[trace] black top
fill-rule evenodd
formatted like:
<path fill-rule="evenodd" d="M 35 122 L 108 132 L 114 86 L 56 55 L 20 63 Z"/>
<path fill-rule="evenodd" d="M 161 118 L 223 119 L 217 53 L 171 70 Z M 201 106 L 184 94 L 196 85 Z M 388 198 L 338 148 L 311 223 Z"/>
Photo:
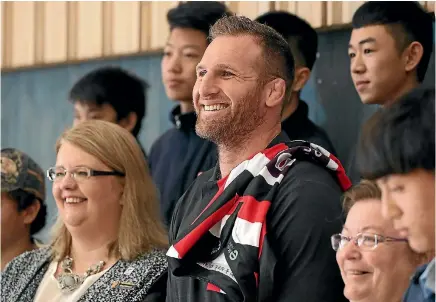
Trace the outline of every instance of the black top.
<path fill-rule="evenodd" d="M 278 192 L 267 214 L 267 225 L 268 239 L 277 260 L 276 266 L 271 268 L 275 273 L 275 280 L 280 281 L 273 285 L 274 290 L 271 294 L 271 301 L 322 302 L 339 302 L 346 301 L 343 295 L 344 286 L 330 241 L 331 234 L 340 232 L 342 228 L 342 210 L 340 200 L 342 192 L 334 176 L 326 169 L 310 162 L 296 162 L 286 175 L 281 184 Z M 174 243 L 177 235 L 185 232 L 188 226 L 200 213 L 207 205 L 200 202 L 210 199 L 216 194 L 218 189 L 217 182 L 220 168 L 216 167 L 200 175 L 177 204 L 171 223 L 169 234 L 170 245 Z M 208 290 L 207 285 L 196 272 L 183 272 L 183 277 L 173 275 L 171 266 L 169 268 L 167 295 L 167 302 L 232 301 L 224 294 Z M 279 136 L 272 141 L 269 147 L 290 140 L 283 131 Z"/>
<path fill-rule="evenodd" d="M 195 180 L 199 173 L 204 172 L 212 168 L 216 163 L 217 159 L 216 146 L 211 142 L 203 139 L 198 136 L 195 131 L 196 116 L 194 112 L 183 114 L 180 113 L 180 107 L 178 106 L 170 113 L 170 118 L 175 127 L 169 130 L 159 137 L 152 147 L 148 158 L 151 175 L 159 191 L 161 207 L 164 223 L 168 226 L 176 203 L 178 200 L 188 188 L 191 183 Z"/>
<path fill-rule="evenodd" d="M 157 279 L 147 293 L 147 295 L 144 300 L 140 301 L 143 302 L 165 302 L 166 298 L 166 287 L 168 274 L 166 271 L 164 274 Z"/>
<path fill-rule="evenodd" d="M 282 123 L 282 129 L 288 136 L 292 140 L 303 140 L 311 142 L 319 145 L 337 157 L 337 154 L 326 132 L 310 120 L 308 116 L 308 105 L 301 99 L 297 108 L 295 112 L 285 120 Z"/>

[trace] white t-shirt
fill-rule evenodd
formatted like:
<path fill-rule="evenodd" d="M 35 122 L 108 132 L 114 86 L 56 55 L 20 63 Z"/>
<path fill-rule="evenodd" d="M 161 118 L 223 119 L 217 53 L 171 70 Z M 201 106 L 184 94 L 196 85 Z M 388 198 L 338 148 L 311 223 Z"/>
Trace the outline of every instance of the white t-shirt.
<path fill-rule="evenodd" d="M 37 290 L 34 300 L 34 302 L 74 302 L 78 301 L 90 286 L 109 269 L 109 268 L 99 273 L 90 276 L 86 278 L 79 288 L 69 293 L 62 293 L 59 287 L 58 288 L 58 283 L 54 275 L 58 266 L 58 262 L 51 262 L 48 269 L 43 278 Z"/>

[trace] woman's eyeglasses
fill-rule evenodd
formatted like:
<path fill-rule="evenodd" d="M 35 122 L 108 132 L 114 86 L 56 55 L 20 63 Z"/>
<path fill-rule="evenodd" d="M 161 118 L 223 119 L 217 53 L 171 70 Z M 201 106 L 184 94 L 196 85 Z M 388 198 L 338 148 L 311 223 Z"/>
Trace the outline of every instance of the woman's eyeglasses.
<path fill-rule="evenodd" d="M 331 240 L 332 248 L 337 251 L 343 248 L 351 241 L 352 241 L 360 248 L 364 250 L 373 250 L 377 247 L 379 243 L 388 242 L 407 242 L 407 239 L 403 239 L 384 236 L 375 234 L 367 233 L 358 233 L 355 237 L 351 237 L 340 234 L 336 234 L 331 236 Z"/>
<path fill-rule="evenodd" d="M 69 170 L 62 167 L 52 167 L 47 170 L 47 175 L 48 179 L 54 182 L 63 179 L 68 173 L 77 181 L 81 181 L 89 178 L 92 176 L 105 176 L 109 175 L 120 176 L 122 177 L 126 175 L 122 172 L 116 171 L 100 171 L 96 170 L 86 167 L 76 167 Z"/>

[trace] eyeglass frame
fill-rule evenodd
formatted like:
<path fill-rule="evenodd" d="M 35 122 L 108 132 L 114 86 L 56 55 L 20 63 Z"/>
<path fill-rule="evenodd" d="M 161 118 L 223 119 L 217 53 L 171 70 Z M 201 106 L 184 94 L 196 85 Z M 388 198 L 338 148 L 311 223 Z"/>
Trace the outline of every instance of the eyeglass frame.
<path fill-rule="evenodd" d="M 86 178 L 87 179 L 93 176 L 112 176 L 110 175 L 124 177 L 125 173 L 114 170 L 112 171 L 105 171 L 97 170 L 84 166 L 78 166 L 73 168 L 73 170 L 75 169 L 82 168 L 86 169 L 88 172 L 88 174 Z M 63 167 L 59 167 L 55 166 L 48 169 L 47 168 L 46 175 L 47 177 L 50 181 L 55 182 L 57 178 L 53 179 L 50 176 L 50 172 L 52 169 L 61 168 L 65 171 L 66 174 L 70 174 L 75 180 L 77 180 L 75 175 L 74 172 L 69 172 L 69 170 Z"/>
<path fill-rule="evenodd" d="M 363 243 L 360 245 L 358 239 L 363 237 L 363 235 L 372 236 L 375 240 L 374 246 L 370 248 L 365 248 L 365 247 L 362 249 L 366 250 L 372 251 L 372 250 L 376 249 L 379 243 L 388 242 L 408 242 L 408 239 L 404 238 L 398 238 L 369 233 L 359 233 L 355 236 L 354 237 L 346 236 L 342 234 L 338 233 L 331 236 L 331 243 L 333 250 L 338 251 L 344 248 L 346 246 L 339 247 L 342 245 L 339 245 L 338 249 L 334 249 L 334 244 L 335 236 L 340 236 L 342 241 L 342 238 L 346 238 L 348 240 L 347 244 L 349 244 L 352 240 L 358 248 L 362 248 Z"/>

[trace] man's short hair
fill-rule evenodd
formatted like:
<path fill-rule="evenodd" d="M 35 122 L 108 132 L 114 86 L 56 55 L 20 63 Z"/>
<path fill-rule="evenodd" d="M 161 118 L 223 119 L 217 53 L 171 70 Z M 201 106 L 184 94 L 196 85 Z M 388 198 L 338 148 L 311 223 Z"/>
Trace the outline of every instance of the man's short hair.
<path fill-rule="evenodd" d="M 316 60 L 318 45 L 318 36 L 316 32 L 306 21 L 295 15 L 284 11 L 272 11 L 264 14 L 255 19 L 256 21 L 271 27 L 284 37 L 284 39 L 288 42 L 297 65 L 304 66 L 312 70 L 313 67 Z"/>
<path fill-rule="evenodd" d="M 252 36 L 262 48 L 264 54 L 263 58 L 265 71 L 267 76 L 269 75 L 282 78 L 286 84 L 286 92 L 284 100 L 290 99 L 289 98 L 294 77 L 294 73 L 295 69 L 294 64 L 294 59 L 288 44 L 284 38 L 280 34 L 270 27 L 243 16 L 228 16 L 220 19 L 214 24 L 210 31 L 210 37 L 211 41 L 220 36 Z"/>
<path fill-rule="evenodd" d="M 435 169 L 435 89 L 416 89 L 411 92 L 392 105 L 377 112 L 364 126 L 357 153 L 357 165 L 362 176 L 367 179 L 373 180 L 394 174 L 405 174 L 417 169 L 423 169 L 433 173 Z"/>
<path fill-rule="evenodd" d="M 167 18 L 171 31 L 175 28 L 186 28 L 198 30 L 205 33 L 206 37 L 208 36 L 210 27 L 219 19 L 224 16 L 228 16 L 231 14 L 227 8 L 223 3 L 215 1 L 186 1 L 188 2 L 181 3 L 176 7 L 170 10 L 167 14 Z"/>
<path fill-rule="evenodd" d="M 113 107 L 117 114 L 118 122 L 126 117 L 133 111 L 137 116 L 137 121 L 132 133 L 136 138 L 142 126 L 142 121 L 146 113 L 146 92 L 148 85 L 145 81 L 134 75 L 118 67 L 104 67 L 92 71 L 81 78 L 74 84 L 69 93 L 69 98 L 73 103 L 77 101 L 99 105 L 107 104 Z"/>
<path fill-rule="evenodd" d="M 358 8 L 352 19 L 352 26 L 356 29 L 373 25 L 385 25 L 388 31 L 396 42 L 397 48 L 400 53 L 413 42 L 417 41 L 423 46 L 423 55 L 417 67 L 417 78 L 419 82 L 423 81 L 427 70 L 433 48 L 433 24 L 434 16 L 426 12 L 418 2 L 412 1 L 368 1 Z"/>

